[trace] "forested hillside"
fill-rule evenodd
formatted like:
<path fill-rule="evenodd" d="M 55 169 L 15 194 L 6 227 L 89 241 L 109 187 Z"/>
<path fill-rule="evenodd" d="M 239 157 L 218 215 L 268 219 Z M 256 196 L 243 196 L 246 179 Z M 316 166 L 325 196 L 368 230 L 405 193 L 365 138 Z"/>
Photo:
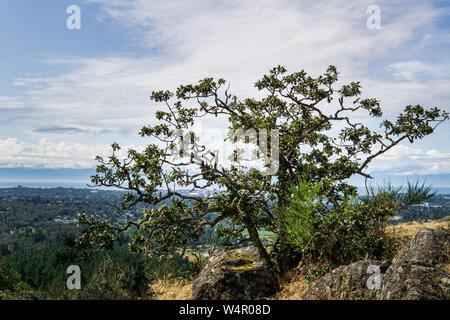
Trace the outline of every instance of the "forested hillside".
<path fill-rule="evenodd" d="M 218 247 L 225 239 L 220 239 L 219 231 L 206 227 L 200 238 L 192 242 L 182 258 L 180 249 L 165 260 L 155 259 L 146 260 L 140 255 L 129 252 L 127 244 L 133 235 L 132 231 L 122 235 L 113 250 L 91 253 L 88 257 L 74 247 L 74 237 L 78 235 L 78 229 L 75 223 L 75 217 L 81 213 L 92 215 L 120 223 L 124 223 L 124 215 L 118 215 L 117 207 L 120 203 L 123 192 L 85 189 L 35 189 L 21 188 L 0 189 L 0 252 L 3 292 L 11 292 L 6 297 L 33 299 L 103 298 L 108 299 L 144 296 L 161 295 L 161 286 L 170 283 L 174 286 L 184 279 L 191 280 L 195 275 L 202 260 L 213 246 Z M 450 195 L 436 195 L 423 205 L 412 206 L 395 217 L 391 224 L 408 221 L 429 221 L 447 216 L 450 209 Z M 66 267 L 72 264 L 79 265 L 83 271 L 82 282 L 91 284 L 80 292 L 71 294 L 65 287 Z M 134 217 L 147 208 L 140 204 L 127 211 L 126 217 Z M 262 239 L 269 243 L 274 240 L 271 232 L 259 230 Z M 100 278 L 107 278 L 110 287 L 101 290 Z M 171 277 L 175 282 L 160 282 Z M 220 227 L 227 226 L 225 221 Z M 155 288 L 153 293 L 149 288 Z"/>

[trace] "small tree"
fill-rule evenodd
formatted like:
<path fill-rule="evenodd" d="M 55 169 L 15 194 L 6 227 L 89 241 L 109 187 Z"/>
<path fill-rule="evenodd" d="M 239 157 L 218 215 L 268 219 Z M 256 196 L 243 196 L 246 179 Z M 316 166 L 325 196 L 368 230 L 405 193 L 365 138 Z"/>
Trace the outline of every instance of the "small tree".
<path fill-rule="evenodd" d="M 259 227 L 269 229 L 278 235 L 272 252 L 279 270 L 286 271 L 292 246 L 287 241 L 283 211 L 289 201 L 291 185 L 300 177 L 313 183 L 323 181 L 322 188 L 327 190 L 325 202 L 340 211 L 343 198 L 356 190 L 345 181 L 354 175 L 372 178 L 366 171 L 372 160 L 405 140 L 412 142 L 432 133 L 436 126 L 449 118 L 449 113 L 436 108 L 426 109 L 418 105 L 405 107 L 395 121 L 386 120 L 380 121 L 380 131 L 373 131 L 366 125 L 353 121 L 352 113 L 363 111 L 378 119 L 382 116 L 379 100 L 361 97 L 361 86 L 359 82 L 352 82 L 337 89 L 338 71 L 331 65 L 322 76 L 312 77 L 303 71 L 288 74 L 284 67 L 278 66 L 254 84 L 258 91 L 266 94 L 262 99 L 248 98 L 241 100 L 229 91 L 230 85 L 223 79 L 206 78 L 195 84 L 179 86 L 176 92 L 166 91 L 152 92 L 151 99 L 167 108 L 156 112 L 157 125 L 142 127 L 140 136 L 154 138 L 143 152 L 129 148 L 126 159 L 119 159 L 117 152 L 122 148 L 117 144 L 112 144 L 112 154 L 109 158 L 98 157 L 97 174 L 91 178 L 94 185 L 119 188 L 128 191 L 122 202 L 121 211 L 129 208 L 141 201 L 155 207 L 142 213 L 142 219 L 118 225 L 82 215 L 78 217 L 79 224 L 86 225 L 85 231 L 78 239 L 79 246 L 86 247 L 98 241 L 103 247 L 111 247 L 118 234 L 134 226 L 138 231 L 130 246 L 134 250 L 155 254 L 165 253 L 180 247 L 186 247 L 191 239 L 197 239 L 205 226 L 215 227 L 223 221 L 229 221 L 232 227 L 226 230 L 229 236 L 239 237 L 244 229 L 248 231 L 249 239 L 259 250 L 261 257 L 273 266 L 273 261 L 258 234 Z M 272 174 L 267 176 L 264 171 L 239 165 L 239 149 L 235 150 L 232 164 L 226 167 L 210 160 L 218 154 L 205 148 L 191 131 L 188 136 L 180 135 L 181 130 L 191 130 L 196 120 L 203 117 L 227 117 L 230 130 L 241 130 L 249 134 L 234 136 L 231 142 L 243 141 L 259 145 L 258 155 L 267 160 L 265 165 Z M 222 190 L 211 197 L 181 193 L 173 188 L 174 184 L 193 189 L 206 189 L 215 185 Z M 178 153 L 186 161 L 174 161 L 174 154 L 180 144 L 189 145 Z M 340 127 L 339 134 L 333 134 L 332 128 Z M 258 140 L 255 131 L 268 141 Z"/>

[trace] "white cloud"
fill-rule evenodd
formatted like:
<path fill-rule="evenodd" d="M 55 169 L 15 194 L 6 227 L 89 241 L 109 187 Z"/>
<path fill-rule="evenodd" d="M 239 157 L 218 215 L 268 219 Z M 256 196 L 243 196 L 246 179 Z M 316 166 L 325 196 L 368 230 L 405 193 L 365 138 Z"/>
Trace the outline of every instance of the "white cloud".
<path fill-rule="evenodd" d="M 388 171 L 395 175 L 417 175 L 440 174 L 450 174 L 450 153 L 444 153 L 434 149 L 425 150 L 403 145 L 398 145 L 377 158 L 370 167 L 371 170 L 376 171 Z"/>
<path fill-rule="evenodd" d="M 0 139 L 0 168 L 13 168 L 17 167 L 57 169 L 61 168 L 80 169 L 86 169 L 95 167 L 98 164 L 94 158 L 97 156 L 109 157 L 112 153 L 110 144 L 98 144 L 76 143 L 51 141 L 45 137 L 34 143 L 25 142 L 15 138 Z M 120 160 L 127 158 L 127 152 L 129 148 L 142 152 L 144 148 L 140 146 L 130 145 L 123 145 L 121 150 L 115 153 Z"/>
<path fill-rule="evenodd" d="M 24 106 L 24 104 L 22 100 L 18 97 L 10 97 L 0 96 L 0 102 L 1 110 L 10 109 L 14 109 L 23 108 Z"/>
<path fill-rule="evenodd" d="M 47 63 L 69 65 L 76 70 L 54 77 L 24 77 L 15 79 L 13 84 L 24 89 L 24 96 L 4 103 L 26 106 L 30 109 L 22 115 L 22 121 L 28 128 L 53 126 L 82 128 L 84 133 L 78 134 L 85 139 L 96 139 L 94 133 L 112 131 L 135 138 L 140 127 L 154 120 L 154 107 L 148 98 L 152 90 L 173 89 L 177 84 L 195 81 L 207 76 L 223 77 L 231 81 L 232 91 L 242 97 L 255 95 L 253 83 L 270 68 L 279 64 L 286 65 L 291 72 L 302 68 L 316 75 L 324 71 L 329 64 L 335 64 L 341 72 L 344 81 L 361 79 L 366 95 L 380 98 L 387 107 L 388 115 L 411 103 L 444 103 L 450 100 L 449 79 L 439 78 L 441 66 L 428 64 L 417 59 L 406 61 L 393 61 L 392 55 L 410 46 L 412 42 L 422 44 L 422 40 L 434 32 L 434 19 L 442 14 L 441 10 L 421 1 L 381 2 L 382 30 L 375 31 L 366 29 L 366 9 L 374 0 L 319 2 L 311 0 L 255 1 L 228 0 L 224 1 L 122 0 L 88 0 L 102 5 L 101 18 L 113 20 L 134 31 L 149 55 L 137 58 L 118 54 L 101 58 L 85 58 L 49 59 Z M 25 161 L 20 153 L 11 156 L 3 165 L 20 162 L 45 166 L 55 166 L 52 156 L 37 151 L 35 162 L 30 154 Z M 369 73 L 373 62 L 385 60 L 393 77 L 376 78 Z M 78 159 L 71 166 L 86 166 L 93 151 L 80 142 Z M 422 82 L 414 81 L 417 74 L 425 71 L 433 77 Z M 219 123 L 208 123 L 212 127 L 218 127 Z"/>
<path fill-rule="evenodd" d="M 414 60 L 410 61 L 403 61 L 387 66 L 388 70 L 392 71 L 393 76 L 394 76 L 401 80 L 417 80 L 418 78 L 429 77 L 438 77 L 440 78 L 448 74 L 448 70 L 443 69 L 441 65 L 434 64 L 428 63 L 421 61 Z"/>
<path fill-rule="evenodd" d="M 206 76 L 224 77 L 232 82 L 232 90 L 243 96 L 254 95 L 253 83 L 270 68 L 278 64 L 286 65 L 292 71 L 304 68 L 316 75 L 324 71 L 329 64 L 337 64 L 345 80 L 366 79 L 370 84 L 370 78 L 362 71 L 373 58 L 378 58 L 395 49 L 400 47 L 413 38 L 414 31 L 429 24 L 440 12 L 429 5 L 413 2 L 396 14 L 392 13 L 396 6 L 386 3 L 381 13 L 386 12 L 386 21 L 380 31 L 376 32 L 367 29 L 365 23 L 367 7 L 372 1 L 360 1 L 356 4 L 343 0 L 325 4 L 314 1 L 198 1 L 190 2 L 168 1 L 96 1 L 104 4 L 102 13 L 139 32 L 149 49 L 160 48 L 159 55 L 150 52 L 146 58 L 113 57 L 69 59 L 49 62 L 78 64 L 77 70 L 57 77 L 19 78 L 13 84 L 28 88 L 28 104 L 36 106 L 37 112 L 29 116 L 45 118 L 49 115 L 60 120 L 66 118 L 95 127 L 110 129 L 117 126 L 129 129 L 133 125 L 133 133 L 144 123 L 143 119 L 150 120 L 152 116 L 148 97 L 152 90 L 158 89 L 173 88 L 180 83 L 195 81 Z M 397 87 L 391 83 L 386 86 Z"/>
<path fill-rule="evenodd" d="M 36 144 L 24 142 L 14 138 L 9 138 L 4 140 L 0 140 L 0 167 L 10 167 L 57 168 L 74 168 L 78 169 L 87 168 L 91 168 L 95 166 L 94 157 L 98 154 L 106 151 L 107 147 L 102 145 L 92 146 L 84 145 L 80 143 L 71 144 L 63 142 L 57 143 L 53 143 L 43 138 Z"/>

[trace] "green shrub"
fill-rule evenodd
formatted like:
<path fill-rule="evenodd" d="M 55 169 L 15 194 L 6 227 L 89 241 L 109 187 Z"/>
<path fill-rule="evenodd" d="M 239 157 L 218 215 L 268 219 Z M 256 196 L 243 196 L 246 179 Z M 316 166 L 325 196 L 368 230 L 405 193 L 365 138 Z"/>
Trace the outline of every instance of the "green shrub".
<path fill-rule="evenodd" d="M 330 189 L 330 181 L 310 182 L 300 178 L 296 184 L 290 187 L 291 199 L 282 211 L 287 241 L 296 251 L 301 253 L 303 263 L 316 263 L 329 264 L 337 266 L 354 262 L 365 258 L 382 259 L 390 259 L 395 251 L 395 247 L 387 243 L 384 238 L 384 231 L 391 218 L 400 211 L 410 205 L 422 202 L 431 197 L 430 188 L 409 183 L 406 193 L 402 194 L 400 188 L 395 188 L 389 185 L 377 189 L 369 188 L 366 196 L 360 197 L 355 192 L 344 191 L 340 202 L 331 204 L 327 202 L 327 185 Z"/>
<path fill-rule="evenodd" d="M 1 292 L 12 289 L 17 281 L 17 280 L 14 275 L 7 266 L 5 262 L 4 261 L 0 259 L 0 292 Z"/>
<path fill-rule="evenodd" d="M 9 297 L 15 296 L 21 299 L 45 298 L 50 299 L 127 299 L 150 298 L 152 293 L 147 291 L 149 283 L 155 279 L 166 278 L 190 278 L 197 273 L 199 266 L 175 253 L 169 257 L 162 259 L 155 257 L 145 257 L 141 254 L 131 252 L 124 248 L 94 252 L 88 256 L 70 246 L 61 246 L 52 248 L 45 247 L 38 249 L 23 248 L 6 257 L 0 265 L 0 291 L 8 289 Z M 68 265 L 78 265 L 81 270 L 81 291 L 67 289 L 66 281 L 69 276 L 66 272 Z M 21 287 L 16 287 L 18 281 L 22 282 Z M 14 269 L 14 273 L 8 272 Z"/>
<path fill-rule="evenodd" d="M 20 276 L 12 271 L 8 266 L 6 262 L 0 259 L 0 300 L 34 300 L 45 299 L 45 295 L 41 292 L 33 289 L 29 285 L 22 281 Z"/>
<path fill-rule="evenodd" d="M 83 286 L 76 296 L 77 299 L 113 300 L 135 299 L 139 298 L 144 299 L 151 297 L 151 293 L 149 290 L 149 281 L 146 274 L 144 265 L 138 264 L 127 266 L 122 266 L 115 262 L 108 256 L 99 266 L 88 283 Z"/>
<path fill-rule="evenodd" d="M 335 265 L 327 263 L 325 263 L 319 267 L 308 270 L 305 276 L 306 283 L 307 282 L 312 282 L 319 278 L 323 276 L 335 268 Z"/>

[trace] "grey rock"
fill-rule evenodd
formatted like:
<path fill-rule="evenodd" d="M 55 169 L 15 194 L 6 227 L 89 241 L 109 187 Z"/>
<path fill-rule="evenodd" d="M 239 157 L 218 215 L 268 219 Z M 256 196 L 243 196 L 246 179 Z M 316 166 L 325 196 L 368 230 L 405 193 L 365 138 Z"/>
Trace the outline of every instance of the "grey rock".
<path fill-rule="evenodd" d="M 221 250 L 211 255 L 205 262 L 200 273 L 195 280 L 193 286 L 193 299 L 202 300 L 224 300 L 233 299 L 240 300 L 264 298 L 268 297 L 276 293 L 279 289 L 279 284 L 276 276 L 267 265 L 264 261 L 260 259 L 256 248 L 252 247 L 232 250 Z"/>
<path fill-rule="evenodd" d="M 450 300 L 450 275 L 446 270 L 450 261 L 449 243 L 450 245 L 450 234 L 448 229 L 431 229 L 425 228 L 415 234 L 409 243 L 393 258 L 392 263 L 373 260 L 360 261 L 347 266 L 341 266 L 316 281 L 310 289 L 304 294 L 303 299 L 368 299 L 391 300 L 429 300 L 433 299 L 444 300 Z M 379 275 L 376 281 L 371 282 L 374 278 L 369 279 L 368 269 L 371 264 L 379 267 Z"/>
<path fill-rule="evenodd" d="M 450 233 L 444 229 L 435 229 L 425 228 L 416 233 L 409 243 L 394 257 L 393 264 L 407 262 L 411 264 L 429 267 L 435 267 L 440 264 L 445 264 L 450 262 Z"/>
<path fill-rule="evenodd" d="M 436 268 L 419 265 L 415 265 L 408 262 L 400 262 L 391 265 L 386 272 L 381 278 L 381 290 L 377 290 L 376 298 L 382 300 L 450 300 L 450 274 L 445 271 Z"/>
<path fill-rule="evenodd" d="M 316 281 L 310 289 L 304 294 L 302 298 L 308 300 L 339 300 L 343 299 L 360 300 L 375 299 L 376 289 L 380 287 L 381 274 L 385 272 L 390 265 L 390 261 L 363 260 L 355 263 L 337 268 Z"/>

